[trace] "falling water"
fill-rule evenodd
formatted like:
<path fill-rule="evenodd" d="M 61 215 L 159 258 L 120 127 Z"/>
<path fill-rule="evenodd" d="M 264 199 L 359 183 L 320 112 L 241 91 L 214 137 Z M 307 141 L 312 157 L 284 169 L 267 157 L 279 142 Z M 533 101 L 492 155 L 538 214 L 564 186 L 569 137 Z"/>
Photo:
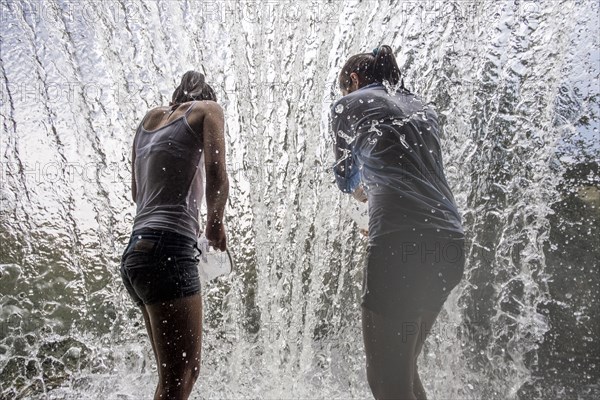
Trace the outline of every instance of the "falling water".
<path fill-rule="evenodd" d="M 369 399 L 364 367 L 359 304 L 366 244 L 345 211 L 351 200 L 336 190 L 330 171 L 333 160 L 328 120 L 330 103 L 340 95 L 335 86 L 336 74 L 349 56 L 386 43 L 395 49 L 407 86 L 436 107 L 442 125 L 446 171 L 466 225 L 469 255 L 464 282 L 452 293 L 425 348 L 419 367 L 429 394 L 436 399 L 505 399 L 555 393 L 591 399 L 598 394 L 598 342 L 591 341 L 586 359 L 595 360 L 581 386 L 568 393 L 558 383 L 535 376 L 541 369 L 538 353 L 553 328 L 542 306 L 559 302 L 552 296 L 548 250 L 569 245 L 550 241 L 553 207 L 561 198 L 559 188 L 566 167 L 585 155 L 597 163 L 599 107 L 599 10 L 596 1 L 377 2 L 373 1 L 258 2 L 208 1 L 2 1 L 0 37 L 2 156 L 0 234 L 0 399 L 150 399 L 156 370 L 140 315 L 124 291 L 117 268 L 133 222 L 134 208 L 130 198 L 130 149 L 135 128 L 148 108 L 168 103 L 179 77 L 189 69 L 205 71 L 225 109 L 231 194 L 226 222 L 237 271 L 231 276 L 203 287 L 205 314 L 202 372 L 193 399 L 240 398 Z M 598 294 L 597 284 L 574 294 L 584 302 Z M 597 230 L 580 233 L 578 239 L 597 246 Z M 588 307 L 577 317 L 588 322 L 595 312 Z"/>

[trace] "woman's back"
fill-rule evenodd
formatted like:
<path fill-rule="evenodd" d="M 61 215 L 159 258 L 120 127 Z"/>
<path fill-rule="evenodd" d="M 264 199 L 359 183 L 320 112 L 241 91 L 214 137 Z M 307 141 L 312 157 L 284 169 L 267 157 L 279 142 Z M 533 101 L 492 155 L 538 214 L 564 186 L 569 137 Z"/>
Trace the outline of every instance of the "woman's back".
<path fill-rule="evenodd" d="M 161 109 L 151 111 L 138 128 L 134 141 L 134 170 L 136 185 L 135 197 L 137 206 L 137 212 L 134 224 L 134 231 L 143 228 L 161 229 L 180 233 L 193 238 L 197 237 L 199 230 L 198 215 L 204 192 L 203 181 L 203 143 L 202 132 L 194 131 L 187 120 L 192 110 L 199 105 L 195 102 L 191 102 L 183 114 L 172 119 L 160 121 Z"/>
<path fill-rule="evenodd" d="M 333 106 L 332 115 L 333 130 L 336 135 L 337 148 L 342 150 L 339 155 L 338 165 L 346 179 L 359 175 L 369 198 L 370 221 L 369 234 L 370 238 L 397 231 L 433 230 L 463 233 L 459 214 L 444 174 L 439 138 L 439 128 L 435 111 L 410 92 L 402 89 L 393 94 L 388 93 L 384 85 L 377 83 L 362 88 L 344 97 Z M 344 156 L 344 148 L 353 158 Z M 341 187 L 346 182 L 337 180 Z"/>

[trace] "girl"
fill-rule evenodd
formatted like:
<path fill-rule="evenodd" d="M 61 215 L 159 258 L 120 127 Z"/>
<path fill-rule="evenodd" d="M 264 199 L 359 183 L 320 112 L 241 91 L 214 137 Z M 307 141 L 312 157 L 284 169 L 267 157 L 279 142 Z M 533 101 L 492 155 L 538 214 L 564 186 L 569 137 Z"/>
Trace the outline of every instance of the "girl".
<path fill-rule="evenodd" d="M 338 83 L 344 97 L 332 106 L 332 127 L 335 143 L 334 149 L 336 160 L 334 172 L 338 186 L 343 192 L 352 193 L 357 200 L 369 202 L 369 242 L 363 287 L 362 306 L 363 336 L 367 359 L 367 374 L 369 385 L 376 399 L 425 399 L 426 395 L 417 370 L 417 360 L 425 340 L 446 298 L 462 277 L 464 266 L 464 234 L 459 213 L 444 174 L 440 145 L 437 114 L 418 97 L 405 89 L 394 54 L 389 46 L 382 46 L 370 53 L 356 54 L 347 61 L 339 75 Z"/>
<path fill-rule="evenodd" d="M 171 106 L 151 109 L 139 125 L 134 139 L 132 157 L 132 197 L 138 207 L 129 243 L 122 257 L 121 274 L 125 286 L 134 301 L 141 309 L 157 363 L 159 379 L 155 394 L 155 400 L 187 399 L 199 374 L 202 324 L 202 303 L 195 247 L 200 228 L 198 213 L 204 192 L 203 181 L 206 181 L 207 220 L 204 233 L 213 247 L 226 250 L 226 236 L 222 221 L 228 194 L 228 179 L 225 167 L 224 117 L 213 90 L 205 81 L 204 75 L 192 70 L 183 75 L 181 83 L 173 93 Z"/>

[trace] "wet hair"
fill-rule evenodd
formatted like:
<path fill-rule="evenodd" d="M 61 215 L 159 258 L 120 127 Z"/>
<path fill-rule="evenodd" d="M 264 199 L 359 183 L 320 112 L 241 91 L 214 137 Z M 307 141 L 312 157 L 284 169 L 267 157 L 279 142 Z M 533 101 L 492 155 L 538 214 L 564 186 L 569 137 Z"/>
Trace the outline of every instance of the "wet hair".
<path fill-rule="evenodd" d="M 351 74 L 356 72 L 359 77 L 361 87 L 372 83 L 388 81 L 391 85 L 395 86 L 399 84 L 403 87 L 400 71 L 393 52 L 390 46 L 386 45 L 382 45 L 374 50 L 370 53 L 361 53 L 350 57 L 342 69 L 338 79 L 339 87 L 343 90 L 347 90 L 352 86 Z"/>
<path fill-rule="evenodd" d="M 179 85 L 174 91 L 172 96 L 171 105 L 177 105 L 186 102 L 196 100 L 208 100 L 217 101 L 216 95 L 213 89 L 205 81 L 205 76 L 201 73 L 194 71 L 188 71 L 183 76 Z"/>

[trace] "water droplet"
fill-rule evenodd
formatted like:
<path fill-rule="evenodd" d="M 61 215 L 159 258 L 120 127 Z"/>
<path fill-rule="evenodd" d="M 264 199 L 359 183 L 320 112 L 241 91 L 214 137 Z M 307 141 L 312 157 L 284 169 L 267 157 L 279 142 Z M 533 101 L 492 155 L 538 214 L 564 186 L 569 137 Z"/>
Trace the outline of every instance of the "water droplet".
<path fill-rule="evenodd" d="M 564 296 L 568 299 L 571 299 L 572 298 L 572 294 L 570 293 L 568 293 Z"/>
<path fill-rule="evenodd" d="M 335 112 L 338 114 L 341 114 L 344 110 L 344 106 L 342 104 L 338 104 L 335 108 Z"/>
<path fill-rule="evenodd" d="M 166 171 L 166 168 L 164 167 L 161 169 L 164 171 Z"/>
<path fill-rule="evenodd" d="M 187 354 L 185 353 L 187 352 L 183 352 L 182 354 L 182 358 L 183 356 L 185 358 Z"/>

